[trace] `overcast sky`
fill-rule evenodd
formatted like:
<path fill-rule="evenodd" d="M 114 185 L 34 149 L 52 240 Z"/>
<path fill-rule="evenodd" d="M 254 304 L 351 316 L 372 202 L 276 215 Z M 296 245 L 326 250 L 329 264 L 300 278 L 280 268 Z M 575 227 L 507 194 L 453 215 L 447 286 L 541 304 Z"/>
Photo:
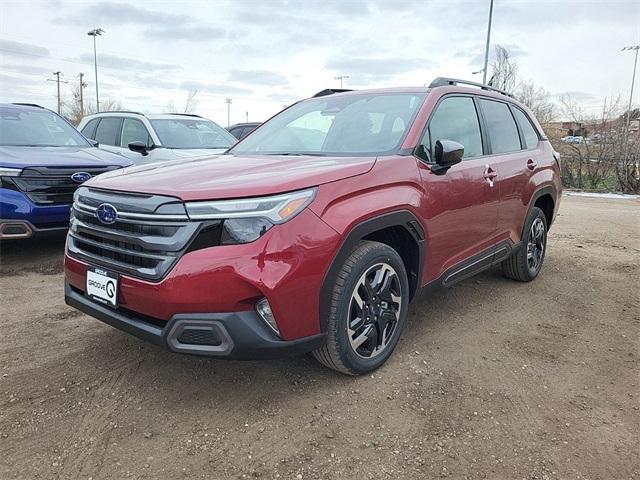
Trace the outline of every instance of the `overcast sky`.
<path fill-rule="evenodd" d="M 241 0 L 112 2 L 3 0 L 0 7 L 0 101 L 35 102 L 55 109 L 55 83 L 45 81 L 53 71 L 61 71 L 69 84 L 62 85 L 63 95 L 69 96 L 80 72 L 85 73 L 87 102 L 95 102 L 92 40 L 86 31 L 98 26 L 106 31 L 98 40 L 98 70 L 101 100 L 112 98 L 131 110 L 162 113 L 169 102 L 183 107 L 188 89 L 197 88 L 198 112 L 226 125 L 226 97 L 233 98 L 231 123 L 244 121 L 247 110 L 251 121 L 264 120 L 289 103 L 328 87 L 339 87 L 336 75 L 349 75 L 345 88 L 422 85 L 439 75 L 481 80 L 470 73 L 482 67 L 489 0 L 461 1 L 423 0 Z M 608 96 L 622 95 L 628 100 L 634 53 L 620 51 L 621 47 L 640 43 L 640 0 L 539 0 L 533 1 L 495 0 L 492 43 L 506 46 L 519 64 L 519 74 L 557 95 L 568 93 L 594 112 Z M 635 105 L 640 99 L 640 82 L 636 82 Z"/>

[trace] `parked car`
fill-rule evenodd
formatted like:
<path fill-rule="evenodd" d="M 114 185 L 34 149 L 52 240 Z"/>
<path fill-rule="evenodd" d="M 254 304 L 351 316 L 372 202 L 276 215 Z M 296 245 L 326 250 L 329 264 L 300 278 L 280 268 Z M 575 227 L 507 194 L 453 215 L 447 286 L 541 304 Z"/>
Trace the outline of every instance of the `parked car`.
<path fill-rule="evenodd" d="M 247 123 L 238 123 L 233 125 L 226 128 L 231 134 L 239 140 L 244 138 L 262 124 L 261 122 L 249 122 Z"/>
<path fill-rule="evenodd" d="M 147 115 L 135 112 L 104 112 L 84 117 L 78 127 L 85 137 L 98 141 L 100 148 L 125 156 L 137 164 L 148 163 L 222 153 L 237 141 L 234 136 L 212 121 L 194 114 L 163 114 Z"/>
<path fill-rule="evenodd" d="M 396 88 L 335 93 L 326 90 L 279 113 L 227 152 L 228 161 L 201 159 L 183 165 L 136 166 L 123 174 L 110 173 L 91 181 L 76 192 L 65 258 L 66 303 L 115 327 L 176 352 L 228 358 L 263 358 L 312 352 L 323 365 L 348 374 L 364 374 L 382 365 L 391 355 L 405 326 L 409 302 L 422 287 L 454 284 L 494 265 L 501 265 L 505 276 L 524 283 L 536 279 L 543 265 L 548 230 L 556 215 L 561 193 L 560 170 L 551 145 L 530 110 L 507 94 L 487 86 L 439 77 L 427 88 Z"/>
<path fill-rule="evenodd" d="M 26 104 L 0 104 L 0 240 L 28 238 L 37 233 L 67 229 L 69 222 L 69 214 L 73 193 L 79 185 L 90 178 L 105 172 L 131 165 L 129 160 L 97 148 L 83 137 L 75 128 L 62 117 L 52 111 L 36 105 Z"/>
<path fill-rule="evenodd" d="M 585 137 L 581 136 L 566 136 L 561 138 L 561 141 L 565 143 L 574 144 L 580 144 L 587 143 Z"/>

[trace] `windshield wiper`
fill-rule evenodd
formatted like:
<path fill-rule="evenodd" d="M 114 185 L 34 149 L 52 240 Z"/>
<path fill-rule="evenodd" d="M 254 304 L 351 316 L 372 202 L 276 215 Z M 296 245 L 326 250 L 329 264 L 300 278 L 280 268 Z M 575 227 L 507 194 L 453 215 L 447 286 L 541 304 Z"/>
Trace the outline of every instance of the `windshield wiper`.
<path fill-rule="evenodd" d="M 318 156 L 322 157 L 327 155 L 323 153 L 309 152 L 281 152 L 279 153 L 266 153 L 263 155 L 284 156 Z"/>

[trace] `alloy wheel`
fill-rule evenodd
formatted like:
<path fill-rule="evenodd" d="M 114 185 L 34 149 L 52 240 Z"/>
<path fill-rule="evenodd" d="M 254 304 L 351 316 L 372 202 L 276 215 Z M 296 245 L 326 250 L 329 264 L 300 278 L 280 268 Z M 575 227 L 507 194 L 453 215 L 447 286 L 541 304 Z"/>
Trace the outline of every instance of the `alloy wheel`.
<path fill-rule="evenodd" d="M 351 347 L 356 354 L 364 358 L 372 358 L 384 351 L 395 333 L 400 314 L 402 303 L 402 293 L 400 280 L 395 269 L 386 263 L 377 263 L 369 268 L 359 279 L 354 289 L 350 300 L 347 329 Z"/>
<path fill-rule="evenodd" d="M 541 218 L 537 217 L 533 222 L 530 228 L 529 236 L 527 246 L 527 261 L 528 267 L 531 272 L 537 272 L 541 266 L 544 254 L 545 246 L 545 225 Z"/>

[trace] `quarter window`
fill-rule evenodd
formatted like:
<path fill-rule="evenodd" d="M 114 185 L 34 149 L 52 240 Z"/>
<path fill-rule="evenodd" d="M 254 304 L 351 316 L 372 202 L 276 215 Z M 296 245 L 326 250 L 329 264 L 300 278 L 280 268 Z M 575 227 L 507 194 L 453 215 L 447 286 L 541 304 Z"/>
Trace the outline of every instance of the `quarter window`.
<path fill-rule="evenodd" d="M 114 146 L 119 146 L 120 142 L 118 138 L 118 134 L 122 120 L 121 118 L 115 117 L 103 117 L 100 122 L 96 130 L 95 140 L 100 144 Z"/>
<path fill-rule="evenodd" d="M 96 127 L 98 122 L 99 122 L 99 119 L 91 119 L 85 126 L 82 130 L 81 133 L 87 138 L 89 138 L 94 139 Z"/>
<path fill-rule="evenodd" d="M 517 128 L 513 117 L 507 104 L 500 102 L 482 99 L 480 101 L 485 119 L 490 140 L 493 154 L 497 154 L 511 152 L 521 150 L 520 140 Z"/>
<path fill-rule="evenodd" d="M 517 120 L 519 124 L 525 140 L 525 145 L 527 149 L 532 149 L 536 148 L 539 141 L 538 135 L 535 129 L 531 123 L 528 117 L 522 111 L 517 108 L 513 108 L 513 111 Z"/>
<path fill-rule="evenodd" d="M 451 140 L 464 145 L 464 158 L 481 156 L 483 152 L 479 121 L 473 99 L 469 97 L 448 97 L 441 102 L 431 119 L 427 133 L 423 139 L 422 144 L 429 147 L 432 159 L 434 145 L 437 140 Z"/>

